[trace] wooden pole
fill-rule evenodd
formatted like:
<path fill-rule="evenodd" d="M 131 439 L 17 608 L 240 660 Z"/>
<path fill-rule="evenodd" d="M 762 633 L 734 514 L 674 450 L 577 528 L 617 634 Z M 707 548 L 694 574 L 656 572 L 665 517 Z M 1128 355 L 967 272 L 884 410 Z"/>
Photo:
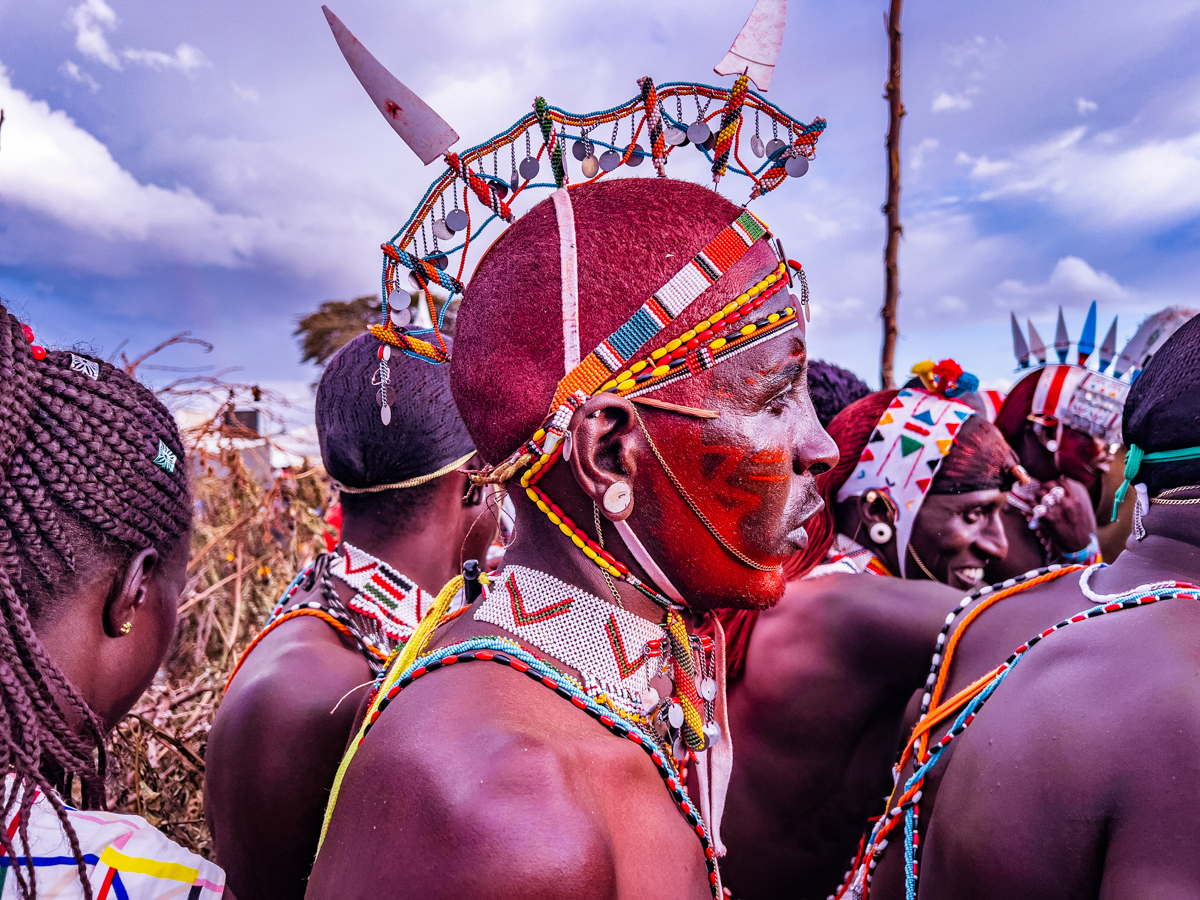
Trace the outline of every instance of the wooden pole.
<path fill-rule="evenodd" d="M 897 259 L 899 241 L 903 232 L 899 214 L 900 176 L 900 142 L 901 120 L 906 114 L 901 99 L 901 51 L 902 39 L 900 28 L 902 0 L 890 0 L 890 9 L 884 20 L 889 44 L 889 66 L 885 97 L 888 103 L 889 120 L 886 144 L 888 165 L 887 170 L 887 195 L 883 210 L 887 220 L 887 238 L 884 257 L 885 267 L 885 296 L 881 312 L 883 327 L 880 373 L 882 390 L 895 389 L 894 366 L 895 345 L 898 332 L 896 313 L 899 291 Z"/>

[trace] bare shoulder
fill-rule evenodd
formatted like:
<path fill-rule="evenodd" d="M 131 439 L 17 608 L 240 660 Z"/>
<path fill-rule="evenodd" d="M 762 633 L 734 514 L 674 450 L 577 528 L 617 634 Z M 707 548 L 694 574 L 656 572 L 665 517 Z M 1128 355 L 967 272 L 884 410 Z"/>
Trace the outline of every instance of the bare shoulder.
<path fill-rule="evenodd" d="M 1010 897 L 1043 895 L 1046 884 L 1077 884 L 1085 894 L 1106 898 L 1196 896 L 1200 891 L 1200 863 L 1192 849 L 1200 837 L 1193 801 L 1200 786 L 1200 692 L 1200 603 L 1188 600 L 1163 602 L 1086 619 L 1049 634 L 1023 656 L 948 749 L 922 804 L 924 816 L 931 816 L 928 833 L 922 836 L 922 882 L 946 887 L 932 896 Z M 1019 823 L 1019 827 L 992 828 L 986 843 L 977 836 L 996 822 Z"/>
<path fill-rule="evenodd" d="M 657 773 L 640 748 L 616 738 L 561 697 L 512 670 L 480 661 L 425 676 L 400 693 L 365 738 L 348 772 L 310 884 L 308 897 L 382 897 L 402 879 L 411 893 L 425 897 L 497 897 L 597 898 L 617 896 L 622 842 L 634 841 L 644 849 L 649 829 L 667 824 L 674 835 L 688 830 Z M 699 844 L 690 836 L 693 853 L 700 860 Z"/>

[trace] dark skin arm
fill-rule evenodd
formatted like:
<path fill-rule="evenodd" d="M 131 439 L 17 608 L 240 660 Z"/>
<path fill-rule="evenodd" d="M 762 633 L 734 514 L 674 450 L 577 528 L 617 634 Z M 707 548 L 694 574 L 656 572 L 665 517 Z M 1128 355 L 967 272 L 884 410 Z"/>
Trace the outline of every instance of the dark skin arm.
<path fill-rule="evenodd" d="M 302 897 L 316 851 L 316 842 L 330 786 L 351 731 L 360 696 L 366 693 L 372 676 L 365 659 L 322 619 L 300 617 L 268 635 L 238 673 L 220 707 L 208 744 L 205 805 L 219 863 L 226 869 L 228 879 L 244 900 Z"/>
<path fill-rule="evenodd" d="M 862 824 L 891 784 L 890 773 L 905 701 L 926 678 L 938 629 L 962 597 L 958 591 L 926 581 L 910 581 L 866 575 L 833 575 L 789 584 L 783 602 L 760 616 L 751 640 L 745 678 L 729 692 L 730 714 L 737 755 L 723 829 L 729 852 L 723 868 L 727 882 L 740 898 L 774 897 L 801 890 L 825 897 L 836 885 L 862 833 Z"/>

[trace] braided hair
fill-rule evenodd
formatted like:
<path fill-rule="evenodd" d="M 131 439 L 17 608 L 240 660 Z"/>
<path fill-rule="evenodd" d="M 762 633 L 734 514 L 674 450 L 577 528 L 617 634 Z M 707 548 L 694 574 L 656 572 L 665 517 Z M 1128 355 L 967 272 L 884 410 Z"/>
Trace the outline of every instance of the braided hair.
<path fill-rule="evenodd" d="M 74 854 L 86 898 L 92 898 L 84 858 L 61 799 L 78 779 L 84 807 L 103 807 L 106 771 L 105 726 L 49 656 L 33 627 L 71 598 L 86 571 L 99 563 L 126 563 L 142 550 L 155 547 L 165 559 L 189 535 L 192 511 L 183 450 L 173 417 L 147 388 L 105 362 L 67 351 L 32 352 L 32 333 L 0 305 L 0 770 L 16 776 L 3 801 L 3 821 L 9 821 L 15 808 L 21 842 L 27 849 L 29 816 L 38 791 L 54 807 Z M 32 859 L 18 866 L 13 837 L 0 827 L 0 845 L 12 862 L 22 897 L 36 897 L 36 876 Z M 82 721 L 82 734 L 71 722 Z"/>

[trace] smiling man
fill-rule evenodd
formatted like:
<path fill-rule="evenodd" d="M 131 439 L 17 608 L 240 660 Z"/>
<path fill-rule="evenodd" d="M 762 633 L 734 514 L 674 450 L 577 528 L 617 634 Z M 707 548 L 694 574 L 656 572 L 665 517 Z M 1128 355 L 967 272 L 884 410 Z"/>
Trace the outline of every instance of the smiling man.
<path fill-rule="evenodd" d="M 917 389 L 875 393 L 845 408 L 828 426 L 842 456 L 836 468 L 817 479 L 829 507 L 809 523 L 810 545 L 787 566 L 791 573 L 808 576 L 790 584 L 783 602 L 769 611 L 724 615 L 730 630 L 730 725 L 739 753 L 728 796 L 726 880 L 736 896 L 745 900 L 791 896 L 825 897 L 837 885 L 863 833 L 862 823 L 891 785 L 890 773 L 906 704 L 926 676 L 938 629 L 966 591 L 979 586 L 985 566 L 1008 550 L 1000 517 L 1016 460 L 996 428 L 964 404 Z"/>
<path fill-rule="evenodd" d="M 706 188 L 667 179 L 620 179 L 559 191 L 518 220 L 485 254 L 461 304 L 451 372 L 456 403 L 494 482 L 510 484 L 518 524 L 502 570 L 468 612 L 437 632 L 421 657 L 401 656 L 366 716 L 370 727 L 353 746 L 307 895 L 315 899 L 408 895 L 425 897 L 698 898 L 719 896 L 719 822 L 732 755 L 725 715 L 723 641 L 694 631 L 722 606 L 769 607 L 783 594 L 782 562 L 808 541 L 802 523 L 821 507 L 813 476 L 836 461 L 836 447 L 819 426 L 806 391 L 803 319 L 765 228 L 754 217 Z M 627 370 L 595 376 L 617 350 Z"/>

